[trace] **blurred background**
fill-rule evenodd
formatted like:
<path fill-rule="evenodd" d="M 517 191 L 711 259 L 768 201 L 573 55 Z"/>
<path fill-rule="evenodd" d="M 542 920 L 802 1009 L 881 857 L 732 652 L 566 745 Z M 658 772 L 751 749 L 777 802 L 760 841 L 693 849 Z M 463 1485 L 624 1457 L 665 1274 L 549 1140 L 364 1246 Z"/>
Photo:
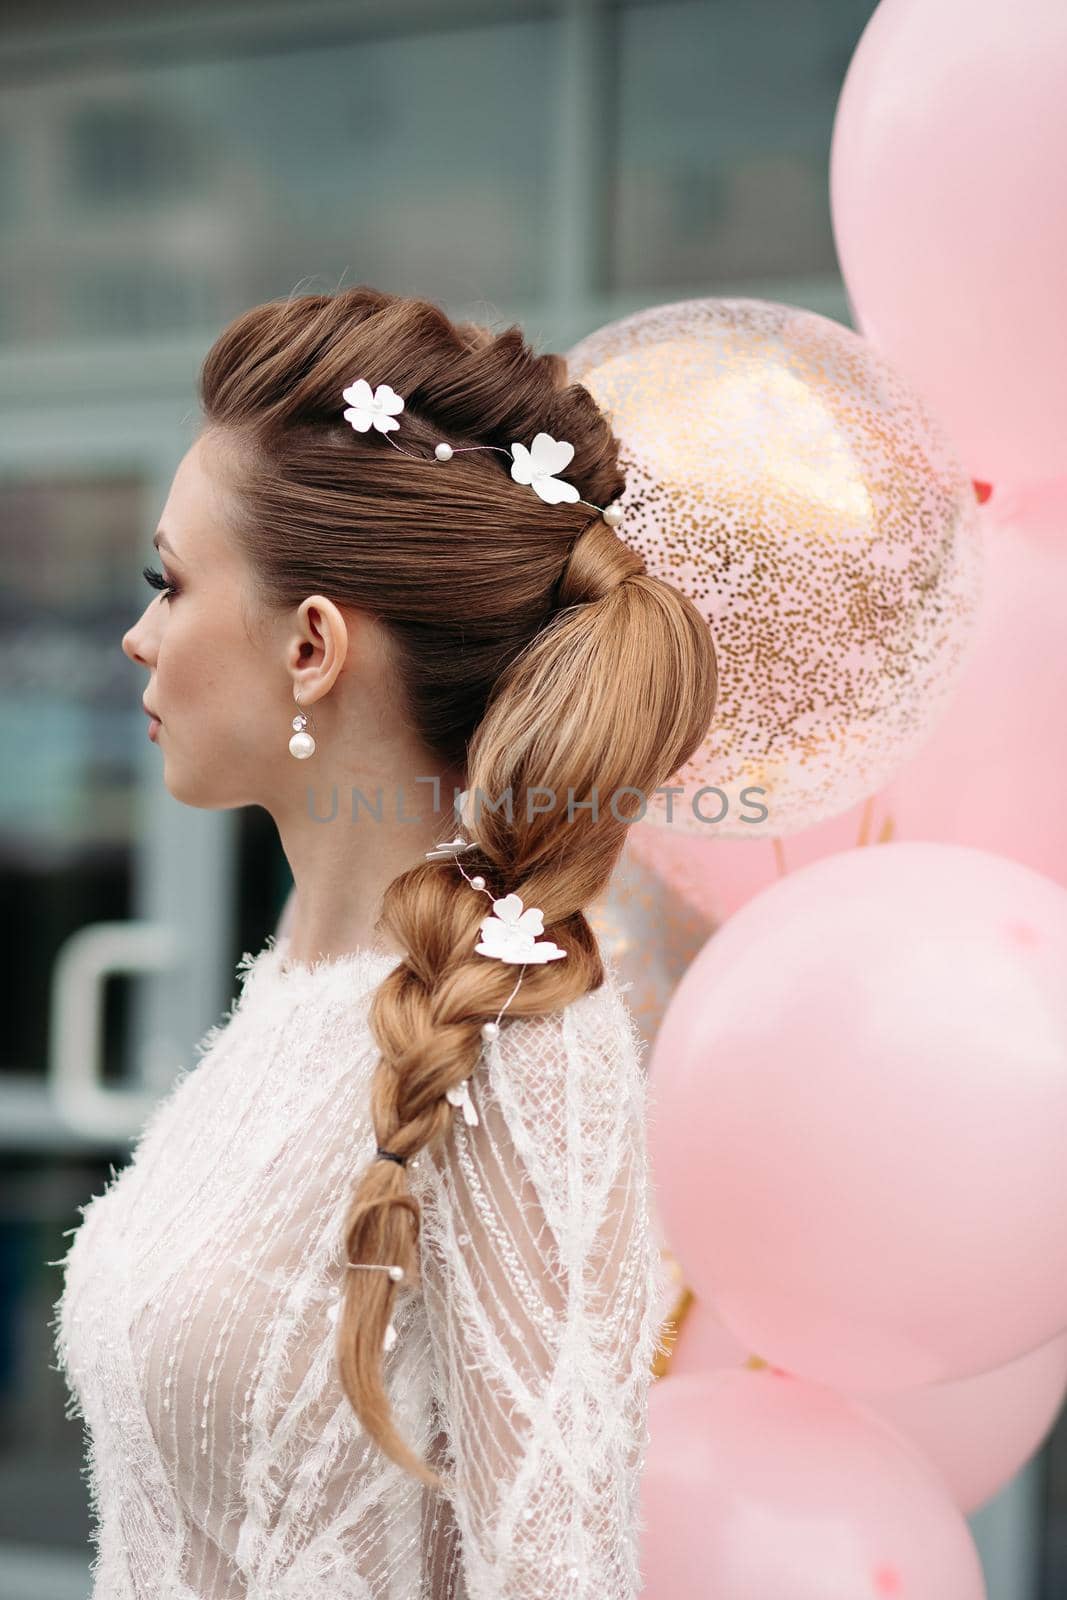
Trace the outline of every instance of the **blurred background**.
<path fill-rule="evenodd" d="M 7 996 L 0 1070 L 0 1600 L 82 1600 L 88 1593 L 89 1525 L 80 1424 L 68 1414 L 48 1328 L 77 1211 L 123 1161 L 146 1111 L 235 993 L 234 963 L 275 928 L 291 883 L 265 814 L 186 810 L 165 793 L 140 704 L 145 681 L 121 653 L 120 638 L 149 598 L 141 572 L 175 466 L 195 434 L 195 375 L 206 348 L 231 316 L 264 299 L 360 282 L 437 299 L 455 316 L 522 324 L 540 347 L 564 349 L 600 325 L 654 302 L 737 294 L 796 304 L 851 323 L 831 237 L 827 167 L 836 96 L 874 0 L 554 0 L 344 1 L 153 4 L 6 0 L 0 37 L 0 561 L 2 565 L 0 876 Z M 973 1519 L 992 1600 L 1050 1600 L 1067 1595 L 1067 1443 L 1060 1428 L 1025 1471 Z"/>

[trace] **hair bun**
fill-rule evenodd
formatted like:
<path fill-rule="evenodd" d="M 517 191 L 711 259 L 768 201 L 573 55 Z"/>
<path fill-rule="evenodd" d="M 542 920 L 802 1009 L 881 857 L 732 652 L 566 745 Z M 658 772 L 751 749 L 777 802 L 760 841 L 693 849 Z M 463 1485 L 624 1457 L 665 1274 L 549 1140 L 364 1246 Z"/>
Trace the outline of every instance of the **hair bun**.
<path fill-rule="evenodd" d="M 602 599 L 631 577 L 647 573 L 644 559 L 621 539 L 616 531 L 598 515 L 585 528 L 572 547 L 562 572 L 556 591 L 556 604 L 559 609 L 574 605 L 592 603 Z"/>

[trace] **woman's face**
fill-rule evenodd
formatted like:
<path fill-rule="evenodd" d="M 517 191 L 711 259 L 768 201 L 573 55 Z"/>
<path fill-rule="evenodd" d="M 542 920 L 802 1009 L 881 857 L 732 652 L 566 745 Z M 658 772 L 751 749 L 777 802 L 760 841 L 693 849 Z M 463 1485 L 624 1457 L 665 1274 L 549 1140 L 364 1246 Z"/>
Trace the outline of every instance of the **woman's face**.
<path fill-rule="evenodd" d="M 156 741 L 163 755 L 165 787 L 179 800 L 203 808 L 227 808 L 268 801 L 294 764 L 288 749 L 292 715 L 298 710 L 286 666 L 288 645 L 295 663 L 303 651 L 295 635 L 295 616 L 269 618 L 258 604 L 251 570 L 227 527 L 227 493 L 220 477 L 212 474 L 213 446 L 202 437 L 190 448 L 177 469 L 156 533 L 157 565 L 168 587 L 154 594 L 139 619 L 122 638 L 123 652 L 147 671 L 142 701 L 159 720 Z"/>

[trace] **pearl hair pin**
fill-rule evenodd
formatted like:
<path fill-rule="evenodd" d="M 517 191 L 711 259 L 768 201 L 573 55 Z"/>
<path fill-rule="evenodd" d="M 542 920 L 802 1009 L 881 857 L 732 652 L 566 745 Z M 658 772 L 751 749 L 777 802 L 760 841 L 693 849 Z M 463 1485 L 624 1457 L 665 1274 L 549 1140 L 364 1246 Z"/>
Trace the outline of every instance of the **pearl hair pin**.
<path fill-rule="evenodd" d="M 392 1281 L 402 1281 L 405 1276 L 404 1268 L 398 1264 L 359 1263 L 353 1262 L 348 1262 L 347 1267 L 371 1270 L 383 1270 L 388 1272 Z"/>
<path fill-rule="evenodd" d="M 404 1268 L 398 1264 L 388 1264 L 348 1262 L 346 1267 L 354 1269 L 375 1270 L 387 1271 L 391 1281 L 400 1282 L 405 1278 Z M 393 1348 L 397 1341 L 397 1331 L 391 1320 L 387 1326 L 383 1342 L 383 1351 L 387 1353 Z"/>

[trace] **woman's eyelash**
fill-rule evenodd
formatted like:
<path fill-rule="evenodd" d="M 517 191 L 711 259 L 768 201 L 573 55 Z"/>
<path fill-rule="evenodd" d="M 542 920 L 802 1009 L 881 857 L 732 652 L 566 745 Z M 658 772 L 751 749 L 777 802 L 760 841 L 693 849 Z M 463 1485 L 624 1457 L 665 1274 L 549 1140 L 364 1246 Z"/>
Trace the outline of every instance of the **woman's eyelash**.
<path fill-rule="evenodd" d="M 156 568 L 146 565 L 142 570 L 144 578 L 152 587 L 165 592 L 167 599 L 178 593 L 178 586 L 170 581 Z"/>

